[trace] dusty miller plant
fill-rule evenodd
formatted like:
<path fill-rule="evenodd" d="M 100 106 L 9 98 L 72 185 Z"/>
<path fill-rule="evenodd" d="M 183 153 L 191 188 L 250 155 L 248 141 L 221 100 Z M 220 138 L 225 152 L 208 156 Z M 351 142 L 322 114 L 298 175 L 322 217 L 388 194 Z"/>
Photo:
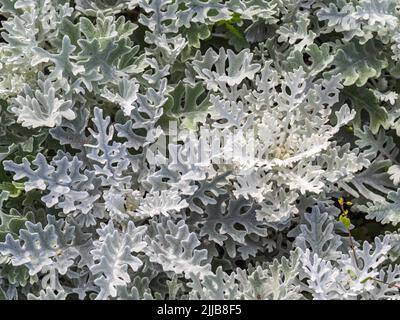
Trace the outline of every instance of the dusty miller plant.
<path fill-rule="evenodd" d="M 397 231 L 400 220 L 400 169 L 398 144 L 400 135 L 400 3 L 395 0 L 189 0 L 0 0 L 1 33 L 0 63 L 0 299 L 400 299 L 400 236 Z"/>

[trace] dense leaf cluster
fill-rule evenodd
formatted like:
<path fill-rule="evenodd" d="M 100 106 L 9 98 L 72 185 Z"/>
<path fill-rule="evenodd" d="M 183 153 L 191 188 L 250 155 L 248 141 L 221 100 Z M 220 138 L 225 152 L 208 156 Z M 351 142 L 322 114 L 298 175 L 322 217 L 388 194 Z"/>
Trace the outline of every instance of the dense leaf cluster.
<path fill-rule="evenodd" d="M 400 3 L 396 0 L 70 0 L 0 0 L 1 35 L 0 44 L 0 299 L 400 299 L 400 279 L 400 162 L 399 150 L 400 132 Z M 212 137 L 227 137 L 220 152 L 197 158 Z M 252 154 L 240 151 L 250 147 Z"/>

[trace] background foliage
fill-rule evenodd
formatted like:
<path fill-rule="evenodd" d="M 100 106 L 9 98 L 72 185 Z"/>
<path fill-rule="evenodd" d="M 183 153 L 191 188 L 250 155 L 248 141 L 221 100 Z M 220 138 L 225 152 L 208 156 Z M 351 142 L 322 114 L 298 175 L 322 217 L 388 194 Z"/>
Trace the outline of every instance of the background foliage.
<path fill-rule="evenodd" d="M 397 231 L 400 220 L 400 169 L 398 144 L 400 133 L 400 3 L 396 0 L 189 0 L 0 0 L 1 35 L 0 59 L 0 299 L 398 299 L 400 286 L 400 236 Z M 257 156 L 254 160 L 235 153 L 229 163 L 193 162 L 188 156 L 187 142 L 195 142 L 206 123 L 215 132 L 245 132 L 250 125 L 256 131 L 253 139 L 236 139 L 228 148 L 254 145 Z M 164 163 L 161 155 L 148 152 L 159 139 L 166 139 L 178 156 L 174 163 Z M 169 141 L 168 121 L 177 120 L 181 134 L 176 141 Z"/>

